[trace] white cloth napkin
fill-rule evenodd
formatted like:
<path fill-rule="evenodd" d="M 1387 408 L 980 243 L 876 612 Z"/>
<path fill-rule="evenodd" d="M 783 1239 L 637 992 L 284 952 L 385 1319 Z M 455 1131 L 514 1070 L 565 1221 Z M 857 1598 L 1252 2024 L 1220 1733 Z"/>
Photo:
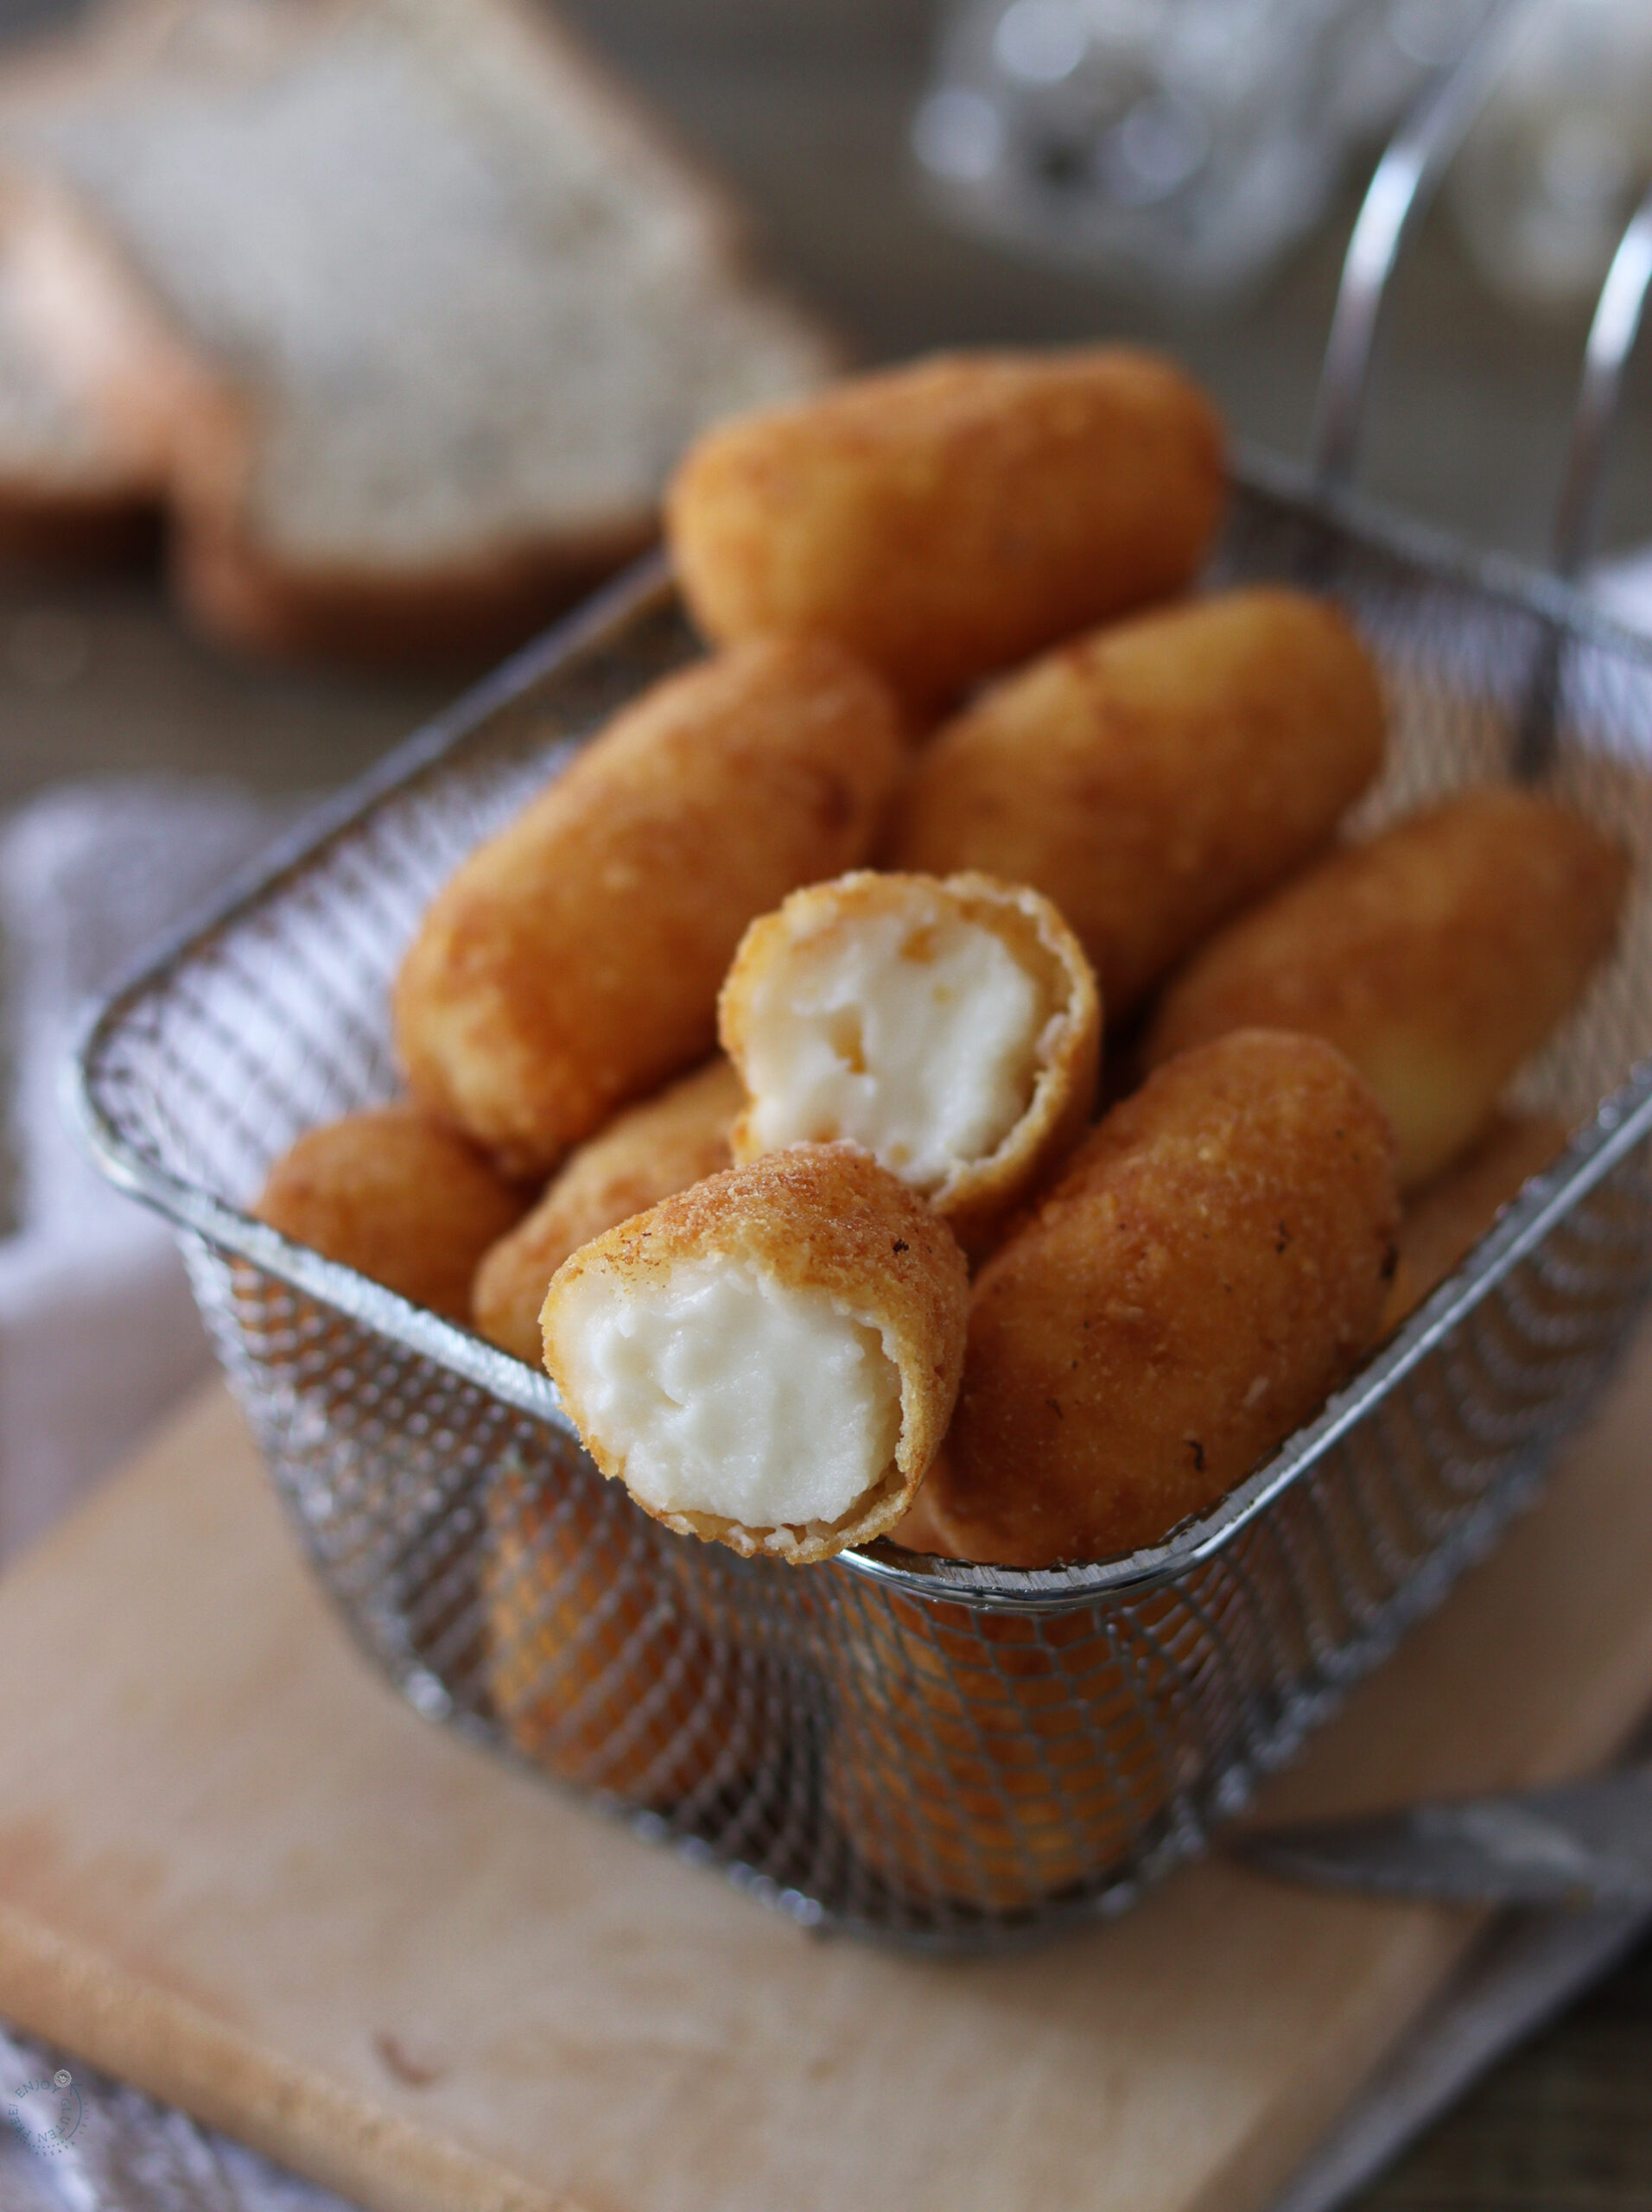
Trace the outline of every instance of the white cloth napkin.
<path fill-rule="evenodd" d="M 7 958 L 3 1013 L 13 1084 L 7 1147 L 16 1168 L 16 1230 L 0 1242 L 0 1559 L 42 1530 L 79 1492 L 121 1459 L 208 1363 L 209 1354 L 172 1237 L 164 1223 L 108 1185 L 60 1113 L 62 1065 L 81 1007 L 117 977 L 139 949 L 201 900 L 273 835 L 288 814 L 231 786 L 137 779 L 62 785 L 32 801 L 0 826 L 0 934 Z"/>

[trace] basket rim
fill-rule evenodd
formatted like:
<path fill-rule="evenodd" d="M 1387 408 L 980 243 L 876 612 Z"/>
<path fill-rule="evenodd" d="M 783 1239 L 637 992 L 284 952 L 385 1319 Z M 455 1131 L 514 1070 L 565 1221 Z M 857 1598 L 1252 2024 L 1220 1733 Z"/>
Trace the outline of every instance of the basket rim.
<path fill-rule="evenodd" d="M 675 591 L 666 555 L 653 551 L 514 655 L 288 832 L 139 957 L 83 1014 L 61 1075 L 65 1113 L 108 1179 L 175 1224 L 443 1367 L 531 1418 L 578 1440 L 552 1381 L 475 1334 L 300 1243 L 146 1157 L 119 1128 L 101 1087 L 105 1065 L 126 1024 L 177 969 L 275 897 L 384 804 L 435 774 L 499 712 L 671 599 Z M 1042 1570 L 984 1567 L 909 1553 L 884 1538 L 828 1563 L 918 1597 L 948 1599 L 982 1611 L 1046 1611 L 1130 1597 L 1177 1580 L 1215 1558 L 1378 1406 L 1652 1129 L 1652 1056 L 1604 1101 L 1550 1167 L 1532 1180 L 1471 1255 L 1302 1429 L 1207 1512 L 1185 1522 L 1159 1545 L 1104 1561 Z M 1325 488 L 1299 462 L 1242 447 L 1232 474 L 1236 490 L 1405 565 L 1434 585 L 1466 588 L 1547 625 L 1560 643 L 1585 643 L 1652 673 L 1652 644 L 1573 588 L 1511 556 L 1480 552 L 1354 493 Z"/>

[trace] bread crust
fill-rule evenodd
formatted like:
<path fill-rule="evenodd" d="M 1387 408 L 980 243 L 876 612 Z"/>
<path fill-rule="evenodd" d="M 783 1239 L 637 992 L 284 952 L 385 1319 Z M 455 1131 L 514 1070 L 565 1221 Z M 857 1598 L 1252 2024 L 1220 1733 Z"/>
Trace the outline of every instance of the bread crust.
<path fill-rule="evenodd" d="M 181 483 L 168 556 L 176 597 L 199 627 L 227 645 L 258 657 L 384 669 L 477 670 L 515 647 L 656 542 L 658 519 L 651 508 L 620 517 L 600 531 L 564 532 L 550 543 L 506 543 L 480 553 L 470 563 L 418 567 L 402 575 L 320 564 L 295 569 L 261 543 L 239 502 L 212 496 L 190 498 Z M 256 449 L 241 432 L 225 473 L 239 474 L 256 458 Z M 205 473 L 197 465 L 187 480 L 198 488 Z"/>
<path fill-rule="evenodd" d="M 1023 1568 L 1101 1560 L 1162 1541 L 1180 1521 L 1210 1508 L 1312 1414 L 1375 1341 L 1393 1267 L 1398 1214 L 1391 1135 L 1379 1105 L 1343 1056 L 1315 1038 L 1255 1030 L 1236 1033 L 1168 1063 L 1101 1123 L 1047 1198 L 982 1268 L 972 1293 L 967 1363 L 955 1422 L 926 1489 L 926 1510 L 956 1557 Z"/>
<path fill-rule="evenodd" d="M 180 599 L 201 626 L 233 646 L 267 655 L 391 666 L 475 666 L 516 644 L 657 537 L 657 502 L 630 499 L 594 520 L 559 524 L 554 517 L 480 545 L 467 558 L 415 556 L 401 567 L 311 560 L 283 551 L 259 521 L 256 486 L 271 410 L 254 379 L 195 338 L 109 230 L 65 185 L 35 171 L 29 185 L 75 208 L 79 231 L 73 280 L 86 304 L 95 287 L 124 324 L 88 350 L 86 327 L 65 333 L 64 375 L 76 385 L 89 370 L 89 396 L 112 441 L 159 437 L 162 454 L 144 481 L 146 498 L 165 498 L 172 511 L 171 569 Z M 420 38 L 454 46 L 485 80 L 540 83 L 553 99 L 575 86 L 591 129 L 626 169 L 691 210 L 708 269 L 751 302 L 769 305 L 793 334 L 804 380 L 831 373 L 847 358 L 843 341 L 761 270 L 748 221 L 731 194 L 565 26 L 514 0 L 420 0 L 402 10 Z M 18 131 L 57 105 L 141 81 L 184 48 L 184 66 L 205 83 L 255 83 L 327 38 L 364 10 L 363 0 L 290 0 L 279 10 L 225 12 L 215 22 L 199 0 L 112 0 L 67 40 L 59 35 L 10 60 L 0 79 L 0 114 Z M 71 539 L 80 512 L 75 500 L 36 499 L 16 526 Z"/>
<path fill-rule="evenodd" d="M 36 480 L 0 474 L 0 566 L 22 573 L 60 574 L 147 566 L 158 559 L 163 531 L 158 503 L 139 491 L 48 488 Z"/>
<path fill-rule="evenodd" d="M 667 533 L 687 601 L 707 635 L 722 641 L 772 630 L 834 635 L 880 669 L 916 710 L 939 707 L 982 677 L 1089 625 L 1183 588 L 1204 559 L 1224 502 L 1223 432 L 1205 396 L 1166 359 L 1121 346 L 1091 346 L 1037 353 L 944 354 L 843 383 L 809 400 L 749 414 L 707 433 L 690 448 L 666 492 Z"/>
<path fill-rule="evenodd" d="M 395 1104 L 352 1114 L 306 1132 L 274 1163 L 252 1211 L 257 1218 L 420 1305 L 467 1325 L 470 1319 L 470 1284 L 481 1255 L 518 1220 L 529 1202 L 530 1192 L 503 1176 L 471 1143 L 408 1104 Z"/>
<path fill-rule="evenodd" d="M 537 1368 L 542 1360 L 540 1313 L 551 1278 L 571 1253 L 616 1224 L 732 1164 L 728 1133 L 743 1096 L 738 1077 L 728 1061 L 720 1057 L 656 1096 L 625 1110 L 572 1154 L 530 1213 L 483 1255 L 473 1289 L 473 1317 L 479 1333 Z"/>
<path fill-rule="evenodd" d="M 862 858 L 877 834 L 903 754 L 893 702 L 878 680 L 826 640 L 755 640 L 664 680 L 624 709 L 512 825 L 474 851 L 431 903 L 398 976 L 392 999 L 397 1040 L 414 1095 L 497 1154 L 513 1173 L 545 1173 L 613 1111 L 714 1051 L 716 992 L 747 924 L 800 882 L 837 874 Z"/>
<path fill-rule="evenodd" d="M 0 556 L 10 563 L 48 568 L 129 563 L 157 552 L 168 455 L 153 411 L 137 420 L 111 416 L 106 391 L 111 359 L 118 358 L 156 394 L 169 393 L 181 366 L 170 334 L 143 302 L 115 256 L 69 194 L 9 165 L 0 171 L 0 272 L 15 339 L 54 395 L 58 408 L 80 428 L 73 451 L 41 454 L 21 467 L 21 456 L 0 456 Z"/>
<path fill-rule="evenodd" d="M 1301 1030 L 1329 1039 L 1363 1072 L 1395 1124 L 1402 1187 L 1413 1190 L 1442 1171 L 1475 1138 L 1510 1076 L 1573 1006 L 1613 943 L 1630 868 L 1626 850 L 1572 809 L 1548 797 L 1516 786 L 1484 785 L 1404 818 L 1366 842 L 1333 853 L 1209 941 L 1167 988 L 1145 1043 L 1151 1065 L 1231 1029 L 1258 1025 Z"/>
<path fill-rule="evenodd" d="M 754 921 L 742 940 L 719 998 L 719 1031 L 723 1047 L 745 1080 L 758 991 L 794 950 L 854 930 L 858 922 L 886 915 L 902 916 L 938 902 L 963 920 L 993 933 L 1038 982 L 1045 1002 L 1036 1074 L 1028 1106 L 999 1144 L 983 1159 L 955 1170 L 939 1188 L 926 1194 L 969 1255 L 986 1250 L 1008 1213 L 1071 1151 L 1087 1127 L 1095 1102 L 1101 1046 L 1102 1010 L 1092 971 L 1077 941 L 1052 903 L 1027 887 L 969 873 L 944 879 L 863 871 L 793 893 L 777 912 Z M 737 1162 L 760 1155 L 751 1105 L 734 1123 L 730 1141 Z"/>
<path fill-rule="evenodd" d="M 595 1273 L 623 1300 L 627 1286 L 664 1280 L 682 1262 L 718 1255 L 751 1262 L 785 1288 L 823 1293 L 845 1313 L 878 1332 L 900 1380 L 900 1427 L 894 1458 L 848 1510 L 832 1522 L 753 1528 L 709 1512 L 650 1512 L 677 1532 L 795 1564 L 816 1562 L 889 1529 L 906 1510 L 947 1429 L 961 1374 L 969 1284 L 963 1256 L 949 1229 L 920 1199 L 865 1155 L 843 1146 L 791 1147 L 713 1176 L 606 1233 L 572 1255 L 553 1279 L 542 1309 L 545 1364 L 594 1459 L 606 1477 L 624 1481 L 624 1459 L 592 1436 L 571 1380 L 567 1328 L 570 1291 Z"/>
<path fill-rule="evenodd" d="M 1330 605 L 1281 588 L 1259 586 L 1157 611 L 1075 639 L 994 685 L 937 734 L 917 760 L 886 850 L 889 866 L 943 874 L 969 868 L 1032 886 L 1055 902 L 1094 963 L 1110 1022 L 1123 1018 L 1155 980 L 1228 913 L 1264 892 L 1316 853 L 1381 763 L 1384 713 L 1374 669 L 1346 620 Z"/>

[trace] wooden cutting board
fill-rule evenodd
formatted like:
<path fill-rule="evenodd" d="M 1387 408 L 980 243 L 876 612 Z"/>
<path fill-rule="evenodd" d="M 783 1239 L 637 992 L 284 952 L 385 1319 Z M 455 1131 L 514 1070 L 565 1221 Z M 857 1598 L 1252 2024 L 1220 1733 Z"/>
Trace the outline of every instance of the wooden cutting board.
<path fill-rule="evenodd" d="M 28 1557 L 0 1589 L 0 2012 L 384 2212 L 1256 2212 L 1293 2171 L 1447 1975 L 1474 1930 L 1466 1916 L 1295 1892 L 1217 1861 L 1182 1873 L 1128 1918 L 1013 1960 L 930 1963 L 804 1936 L 736 1893 L 416 1717 L 360 1661 L 300 1566 L 228 1400 L 214 1387 L 142 1461 Z M 1354 1700 L 1270 1799 L 1269 1810 L 1341 1809 L 1429 1789 L 1550 1779 L 1609 1756 L 1652 1698 L 1652 1361 L 1643 1355 L 1539 1510 Z"/>

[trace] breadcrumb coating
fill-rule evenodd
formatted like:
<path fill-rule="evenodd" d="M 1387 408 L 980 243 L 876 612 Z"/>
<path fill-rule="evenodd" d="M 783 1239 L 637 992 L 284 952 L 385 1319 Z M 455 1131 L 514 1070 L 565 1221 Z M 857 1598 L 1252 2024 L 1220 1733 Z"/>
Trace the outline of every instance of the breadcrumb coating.
<path fill-rule="evenodd" d="M 1398 1243 L 1398 1264 L 1382 1317 L 1382 1333 L 1388 1334 L 1452 1274 L 1528 1180 L 1553 1161 L 1567 1141 L 1566 1125 L 1556 1116 L 1496 1114 L 1469 1152 L 1407 1202 L 1402 1211 Z"/>
<path fill-rule="evenodd" d="M 797 892 L 747 931 L 718 1005 L 721 1041 L 745 1082 L 747 1103 L 731 1135 L 734 1158 L 749 1160 L 767 1150 L 761 1126 L 759 1070 L 774 1058 L 774 1033 L 829 966 L 866 948 L 861 1001 L 816 1021 L 815 1052 L 826 1052 L 833 1024 L 845 1021 L 850 1033 L 831 1054 L 832 1073 L 871 1128 L 887 1116 L 887 1094 L 912 1089 L 912 1071 L 905 1065 L 911 1041 L 899 1033 L 905 993 L 892 993 L 884 1027 L 898 1033 L 880 1039 L 868 1003 L 905 969 L 920 988 L 964 932 L 980 931 L 1005 950 L 1014 976 L 1025 979 L 1030 1010 L 1019 1023 L 1026 1065 L 1022 1092 L 982 1149 L 951 1151 L 937 1136 L 920 1154 L 946 1156 L 945 1173 L 918 1185 L 971 1255 L 987 1249 L 1006 1217 L 1078 1143 L 1095 1105 L 1102 1015 L 1092 972 L 1077 941 L 1052 904 L 1035 892 L 975 874 L 934 878 L 864 871 Z M 937 1118 L 963 1089 L 978 1095 L 1010 1088 L 987 1055 L 1009 1058 L 1008 1040 L 962 1008 L 944 1007 L 927 1029 L 945 1026 L 944 1097 L 920 1101 Z M 809 1130 L 815 1141 L 859 1141 L 905 1181 L 916 1179 L 907 1164 L 854 1128 L 833 1125 Z M 931 988 L 944 1001 L 951 987 L 945 976 Z"/>
<path fill-rule="evenodd" d="M 717 990 L 746 925 L 798 884 L 841 873 L 867 856 L 904 755 L 893 701 L 879 679 L 826 639 L 747 642 L 658 683 L 620 714 L 511 826 L 473 853 L 430 905 L 399 974 L 392 1001 L 397 1044 L 415 1096 L 494 1152 L 513 1173 L 546 1173 L 617 1109 L 712 1054 Z"/>
<path fill-rule="evenodd" d="M 469 1324 L 471 1281 L 481 1255 L 518 1220 L 531 1200 L 531 1192 L 506 1178 L 473 1145 L 410 1105 L 394 1104 L 359 1112 L 307 1131 L 273 1166 L 252 1212 L 292 1239 L 452 1319 Z"/>
<path fill-rule="evenodd" d="M 1116 1021 L 1214 925 L 1309 860 L 1378 770 L 1385 716 L 1374 666 L 1344 617 L 1329 604 L 1285 588 L 1260 586 L 1162 609 L 1076 639 L 990 687 L 924 748 L 901 797 L 885 857 L 892 867 L 943 874 L 969 868 L 1035 887 L 1056 904 L 1093 963 L 1110 1021 Z"/>
<path fill-rule="evenodd" d="M 1437 1174 L 1475 1138 L 1509 1078 L 1575 1002 L 1613 943 L 1630 874 L 1627 852 L 1569 806 L 1528 789 L 1490 785 L 1463 792 L 1325 859 L 1210 941 L 1166 991 L 1146 1044 L 1150 1065 L 1232 1029 L 1258 1025 L 1304 1031 L 1330 1040 L 1361 1071 L 1395 1125 L 1402 1187 L 1412 1190 Z"/>
<path fill-rule="evenodd" d="M 707 636 L 725 641 L 764 632 L 834 636 L 880 670 L 918 714 L 943 705 L 982 677 L 1086 626 L 1185 588 L 1205 558 L 1225 502 L 1223 432 L 1206 396 L 1169 359 L 1118 346 L 1040 353 L 943 355 L 843 382 L 803 403 L 745 416 L 711 430 L 689 449 L 667 492 L 666 525 L 677 572 L 693 613 Z"/>
<path fill-rule="evenodd" d="M 488 1490 L 481 1591 L 487 1624 L 486 1679 L 495 1709 L 514 1748 L 557 1778 L 658 1808 L 668 1807 L 734 1775 L 751 1753 L 750 1656 L 707 1630 L 688 1603 L 687 1589 L 639 1538 L 639 1525 L 624 1500 L 610 1497 L 591 1503 L 578 1487 L 538 1487 L 514 1469 L 498 1471 Z"/>
<path fill-rule="evenodd" d="M 571 1256 L 553 1279 L 543 1310 L 545 1364 L 562 1393 L 564 1406 L 603 1474 L 626 1480 L 626 1444 L 596 1435 L 575 1377 L 581 1355 L 580 1318 L 590 1278 L 609 1309 L 623 1312 L 628 1295 L 667 1286 L 676 1269 L 714 1257 L 746 1264 L 778 1288 L 820 1294 L 844 1315 L 875 1332 L 899 1378 L 899 1433 L 892 1459 L 864 1471 L 865 1487 L 850 1509 L 828 1522 L 750 1526 L 718 1511 L 659 1511 L 655 1516 L 679 1532 L 800 1564 L 817 1560 L 885 1531 L 904 1514 L 947 1428 L 962 1368 L 968 1290 L 966 1262 L 950 1230 L 922 1201 L 865 1154 L 833 1146 L 790 1148 L 710 1178 L 610 1230 Z"/>
<path fill-rule="evenodd" d="M 1349 1063 L 1318 1039 L 1245 1030 L 1187 1053 L 1160 1069 L 1098 1126 L 1053 1190 L 982 1268 L 972 1293 L 967 1360 L 956 1414 L 925 1501 L 958 1557 L 1026 1568 L 1109 1558 L 1162 1541 L 1182 1520 L 1210 1508 L 1317 1409 L 1375 1341 L 1394 1262 L 1398 1213 L 1391 1135 L 1381 1109 Z"/>
<path fill-rule="evenodd" d="M 657 1095 L 623 1111 L 572 1154 L 526 1217 L 485 1253 L 476 1274 L 471 1300 L 477 1332 L 537 1368 L 542 1360 L 540 1313 L 551 1277 L 571 1253 L 614 1224 L 732 1164 L 728 1134 L 743 1097 L 739 1078 L 727 1060 L 720 1057 Z"/>
<path fill-rule="evenodd" d="M 1129 1622 L 1082 1610 L 1039 1619 L 880 1592 L 857 1612 L 854 1627 L 855 1675 L 825 1751 L 823 1788 L 826 1808 L 861 1860 L 894 1890 L 924 1903 L 939 1898 L 996 1911 L 1014 1911 L 1100 1872 L 1128 1853 L 1176 1787 L 1177 1688 L 1150 1627 L 1169 1602 L 1151 1598 Z"/>

